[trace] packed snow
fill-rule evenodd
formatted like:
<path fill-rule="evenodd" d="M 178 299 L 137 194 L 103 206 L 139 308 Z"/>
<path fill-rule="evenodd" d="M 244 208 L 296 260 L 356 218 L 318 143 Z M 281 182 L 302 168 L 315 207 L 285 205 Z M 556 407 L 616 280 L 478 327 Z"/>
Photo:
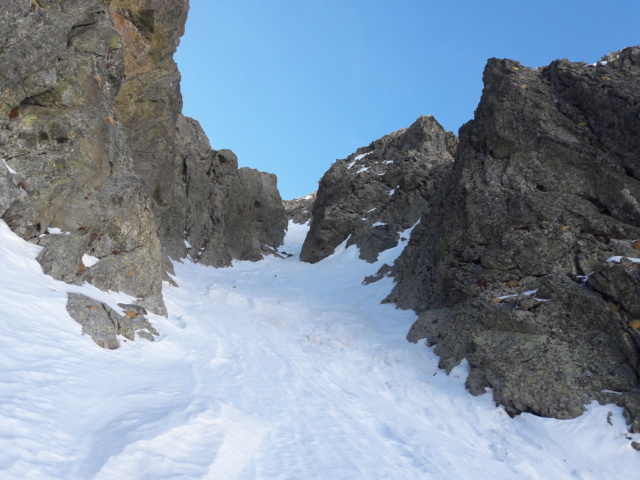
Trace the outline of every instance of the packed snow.
<path fill-rule="evenodd" d="M 49 227 L 46 232 L 48 234 L 60 235 L 63 234 L 69 234 L 69 232 L 63 232 L 61 229 L 53 227 Z"/>
<path fill-rule="evenodd" d="M 354 160 L 357 161 L 358 161 L 373 152 L 368 152 L 366 153 L 360 154 L 355 157 Z"/>
<path fill-rule="evenodd" d="M 562 421 L 522 415 L 512 419 L 492 401 L 490 393 L 474 398 L 463 388 L 468 369 L 464 362 L 447 375 L 437 367 L 438 359 L 424 343 L 410 344 L 404 339 L 415 315 L 380 303 L 392 286 L 390 278 L 364 287 L 361 279 L 395 258 L 404 244 L 381 254 L 377 264 L 359 261 L 357 247 L 339 247 L 334 255 L 312 266 L 296 260 L 308 227 L 291 224 L 283 250 L 296 255 L 286 260 L 272 256 L 260 262 L 235 262 L 232 268 L 214 269 L 186 261 L 175 264 L 175 286 L 163 285 L 169 317 L 148 316 L 161 334 L 157 341 L 122 342 L 118 350 L 99 349 L 65 310 L 67 291 L 81 292 L 120 310 L 116 303 L 134 301 L 124 294 L 64 284 L 44 275 L 35 258 L 41 248 L 20 240 L 0 221 L 0 262 L 3 270 L 0 351 L 0 479 L 48 479 L 294 479 L 416 479 L 575 479 L 590 480 L 638 478 L 640 454 L 629 445 L 640 436 L 628 434 L 620 407 L 591 404 L 581 418 Z"/>
<path fill-rule="evenodd" d="M 350 169 L 360 160 L 368 155 L 372 153 L 373 152 L 368 152 L 366 153 L 357 155 L 349 164 L 347 168 Z M 357 172 L 355 173 L 359 173 L 361 172 Z"/>
<path fill-rule="evenodd" d="M 526 295 L 527 296 L 532 296 L 536 294 L 538 290 L 539 289 L 533 289 L 535 290 L 531 290 L 522 292 L 522 294 Z M 519 296 L 517 294 L 513 294 L 511 295 L 499 296 L 498 299 L 502 300 L 510 298 L 515 298 Z M 534 297 L 534 299 L 540 302 L 546 302 L 550 299 L 546 299 Z"/>
<path fill-rule="evenodd" d="M 82 256 L 82 263 L 85 267 L 89 267 L 93 266 L 99 262 L 99 258 L 86 254 Z"/>

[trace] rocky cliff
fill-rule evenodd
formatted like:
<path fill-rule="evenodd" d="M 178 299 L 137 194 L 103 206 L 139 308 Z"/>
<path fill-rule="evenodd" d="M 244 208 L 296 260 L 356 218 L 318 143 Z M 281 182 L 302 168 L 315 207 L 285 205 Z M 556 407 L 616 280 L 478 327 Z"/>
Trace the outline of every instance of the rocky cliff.
<path fill-rule="evenodd" d="M 116 99 L 115 109 L 127 132 L 133 160 L 133 171 L 141 177 L 145 195 L 149 198 L 164 251 L 170 258 L 181 258 L 188 254 L 206 264 L 217 266 L 229 265 L 231 259 L 256 260 L 262 258 L 262 249 L 282 244 L 286 224 L 282 202 L 277 189 L 275 176 L 248 169 L 238 169 L 237 159 L 231 151 L 213 151 L 198 122 L 181 115 L 180 74 L 172 57 L 184 29 L 188 7 L 187 0 L 175 2 L 164 0 L 113 1 L 109 2 L 115 29 L 122 38 L 125 77 Z"/>
<path fill-rule="evenodd" d="M 181 115 L 180 77 L 172 57 L 184 28 L 188 7 L 188 0 L 11 0 L 0 3 L 0 160 L 0 216 L 21 236 L 45 247 L 39 258 L 45 272 L 59 279 L 74 283 L 90 282 L 100 288 L 123 291 L 139 298 L 138 303 L 157 313 L 166 312 L 161 296 L 161 282 L 165 271 L 171 267 L 166 256 L 176 259 L 188 255 L 209 265 L 228 265 L 232 258 L 257 260 L 264 250 L 280 245 L 287 224 L 274 176 L 238 167 L 232 151 L 213 151 L 198 123 Z"/>
<path fill-rule="evenodd" d="M 466 387 L 477 395 L 490 387 L 497 402 L 504 405 L 510 414 L 525 412 L 568 419 L 580 414 L 591 399 L 622 404 L 635 432 L 640 432 L 640 311 L 637 300 L 640 293 L 640 268 L 630 258 L 640 257 L 640 48 L 634 47 L 610 55 L 594 66 L 560 59 L 546 68 L 530 69 L 510 60 L 490 59 L 484 72 L 484 91 L 473 120 L 462 127 L 454 166 L 433 198 L 433 204 L 411 235 L 410 243 L 393 268 L 397 284 L 388 300 L 422 313 L 408 336 L 412 341 L 425 337 L 441 357 L 441 365 L 448 370 L 466 358 L 471 368 Z"/>
<path fill-rule="evenodd" d="M 427 210 L 435 187 L 440 184 L 447 170 L 451 168 L 457 143 L 455 135 L 447 131 L 431 116 L 422 116 L 409 127 L 385 136 L 360 149 L 345 159 L 336 161 L 321 179 L 313 207 L 309 233 L 304 243 L 300 257 L 304 261 L 314 263 L 332 254 L 337 246 L 347 239 L 347 246 L 356 245 L 359 249 L 361 258 L 370 262 L 376 261 L 379 253 L 397 245 L 402 231 L 414 225 Z"/>

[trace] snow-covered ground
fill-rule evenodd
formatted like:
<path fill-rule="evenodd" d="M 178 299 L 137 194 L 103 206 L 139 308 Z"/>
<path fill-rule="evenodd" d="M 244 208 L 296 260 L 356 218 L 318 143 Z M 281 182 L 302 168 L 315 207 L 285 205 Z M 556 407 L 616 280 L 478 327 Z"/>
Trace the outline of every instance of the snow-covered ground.
<path fill-rule="evenodd" d="M 259 263 L 237 262 L 232 268 L 215 269 L 189 263 L 175 264 L 178 287 L 164 286 L 169 318 L 150 316 L 161 336 L 155 343 L 139 340 L 111 352 L 98 347 L 65 312 L 66 291 L 78 291 L 96 297 L 117 309 L 117 301 L 131 301 L 121 294 L 99 292 L 91 286 L 73 287 L 44 276 L 35 258 L 39 248 L 21 241 L 0 221 L 0 479 L 216 479 L 367 479 L 421 480 L 430 479 L 632 479 L 640 473 L 640 453 L 630 447 L 631 438 L 640 442 L 640 435 L 629 436 L 619 407 L 592 405 L 580 419 L 561 421 L 525 415 L 512 419 L 486 395 L 472 398 L 464 389 L 465 365 L 458 366 L 449 377 L 437 368 L 437 358 L 424 344 L 412 345 L 404 339 L 415 315 L 378 303 L 392 287 L 389 279 L 364 287 L 360 281 L 379 267 L 360 261 L 354 248 L 340 248 L 333 256 L 313 266 L 296 260 L 307 227 L 291 225 L 284 251 L 295 254 L 290 259 L 269 258 Z M 399 251 L 381 254 L 381 261 L 389 262 Z"/>

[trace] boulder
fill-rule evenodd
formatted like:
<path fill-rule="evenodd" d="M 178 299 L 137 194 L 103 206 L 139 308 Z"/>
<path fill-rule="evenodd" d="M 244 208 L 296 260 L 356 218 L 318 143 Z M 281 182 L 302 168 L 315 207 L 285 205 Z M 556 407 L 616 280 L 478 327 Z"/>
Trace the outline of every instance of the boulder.
<path fill-rule="evenodd" d="M 144 316 L 147 311 L 135 305 L 120 305 L 124 310 L 124 315 L 120 315 L 106 304 L 81 294 L 68 293 L 67 310 L 73 319 L 82 326 L 82 333 L 90 335 L 96 344 L 104 348 L 111 349 L 118 348 L 119 344 L 117 336 L 120 335 L 133 342 L 137 335 L 150 341 L 154 341 L 154 336 L 160 335 Z"/>

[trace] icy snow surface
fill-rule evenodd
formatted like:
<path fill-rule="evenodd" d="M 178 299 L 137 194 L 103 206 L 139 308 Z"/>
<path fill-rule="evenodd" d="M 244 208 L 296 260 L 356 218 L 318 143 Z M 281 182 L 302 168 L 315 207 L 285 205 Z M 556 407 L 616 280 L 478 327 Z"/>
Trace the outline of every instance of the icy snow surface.
<path fill-rule="evenodd" d="M 357 161 L 363 158 L 373 152 L 368 152 L 366 153 L 357 155 L 354 159 L 356 161 Z"/>
<path fill-rule="evenodd" d="M 465 390 L 466 365 L 459 366 L 448 376 L 437 368 L 438 359 L 424 344 L 412 345 L 404 339 L 415 315 L 379 303 L 392 287 L 389 278 L 368 286 L 360 285 L 364 275 L 373 273 L 381 266 L 360 261 L 355 247 L 339 247 L 334 255 L 312 266 L 296 260 L 307 227 L 291 224 L 283 250 L 297 255 L 288 259 L 269 257 L 263 262 L 236 262 L 232 268 L 215 269 L 186 262 L 175 264 L 177 288 L 164 284 L 169 318 L 150 316 L 161 335 L 157 342 L 124 342 L 113 352 L 99 348 L 65 312 L 66 292 L 77 291 L 97 298 L 121 312 L 116 302 L 132 302 L 126 295 L 101 292 L 90 286 L 70 286 L 43 275 L 35 258 L 40 249 L 17 238 L 0 220 L 0 260 L 2 267 L 0 326 L 0 479 L 110 479 L 292 479 L 399 479 L 403 480 L 456 479 L 575 479 L 590 480 L 638 478 L 640 454 L 630 447 L 631 439 L 619 408 L 592 404 L 581 418 L 565 421 L 538 418 L 527 414 L 511 419 L 487 395 L 472 397 Z M 402 245 L 381 255 L 381 262 L 392 262 Z"/>
<path fill-rule="evenodd" d="M 5 159 L 2 159 L 2 161 L 5 167 L 6 167 L 10 174 L 16 174 L 17 172 L 8 165 Z"/>
<path fill-rule="evenodd" d="M 47 234 L 62 235 L 62 234 L 66 235 L 70 235 L 70 232 L 63 232 L 61 229 L 53 227 L 49 227 L 46 231 L 46 234 L 43 234 L 39 236 L 43 236 Z"/>
<path fill-rule="evenodd" d="M 90 267 L 93 266 L 99 262 L 99 258 L 86 254 L 84 254 L 82 258 L 82 264 L 86 266 L 86 267 Z"/>
<path fill-rule="evenodd" d="M 360 160 L 371 153 L 373 152 L 368 152 L 366 153 L 357 155 L 349 164 L 346 168 L 350 169 Z M 355 173 L 359 173 L 361 172 L 357 172 Z"/>
<path fill-rule="evenodd" d="M 629 257 L 617 256 L 613 256 L 609 258 L 605 261 L 612 263 L 620 263 L 622 260 L 622 258 L 626 258 L 632 263 L 640 263 L 640 258 Z"/>

